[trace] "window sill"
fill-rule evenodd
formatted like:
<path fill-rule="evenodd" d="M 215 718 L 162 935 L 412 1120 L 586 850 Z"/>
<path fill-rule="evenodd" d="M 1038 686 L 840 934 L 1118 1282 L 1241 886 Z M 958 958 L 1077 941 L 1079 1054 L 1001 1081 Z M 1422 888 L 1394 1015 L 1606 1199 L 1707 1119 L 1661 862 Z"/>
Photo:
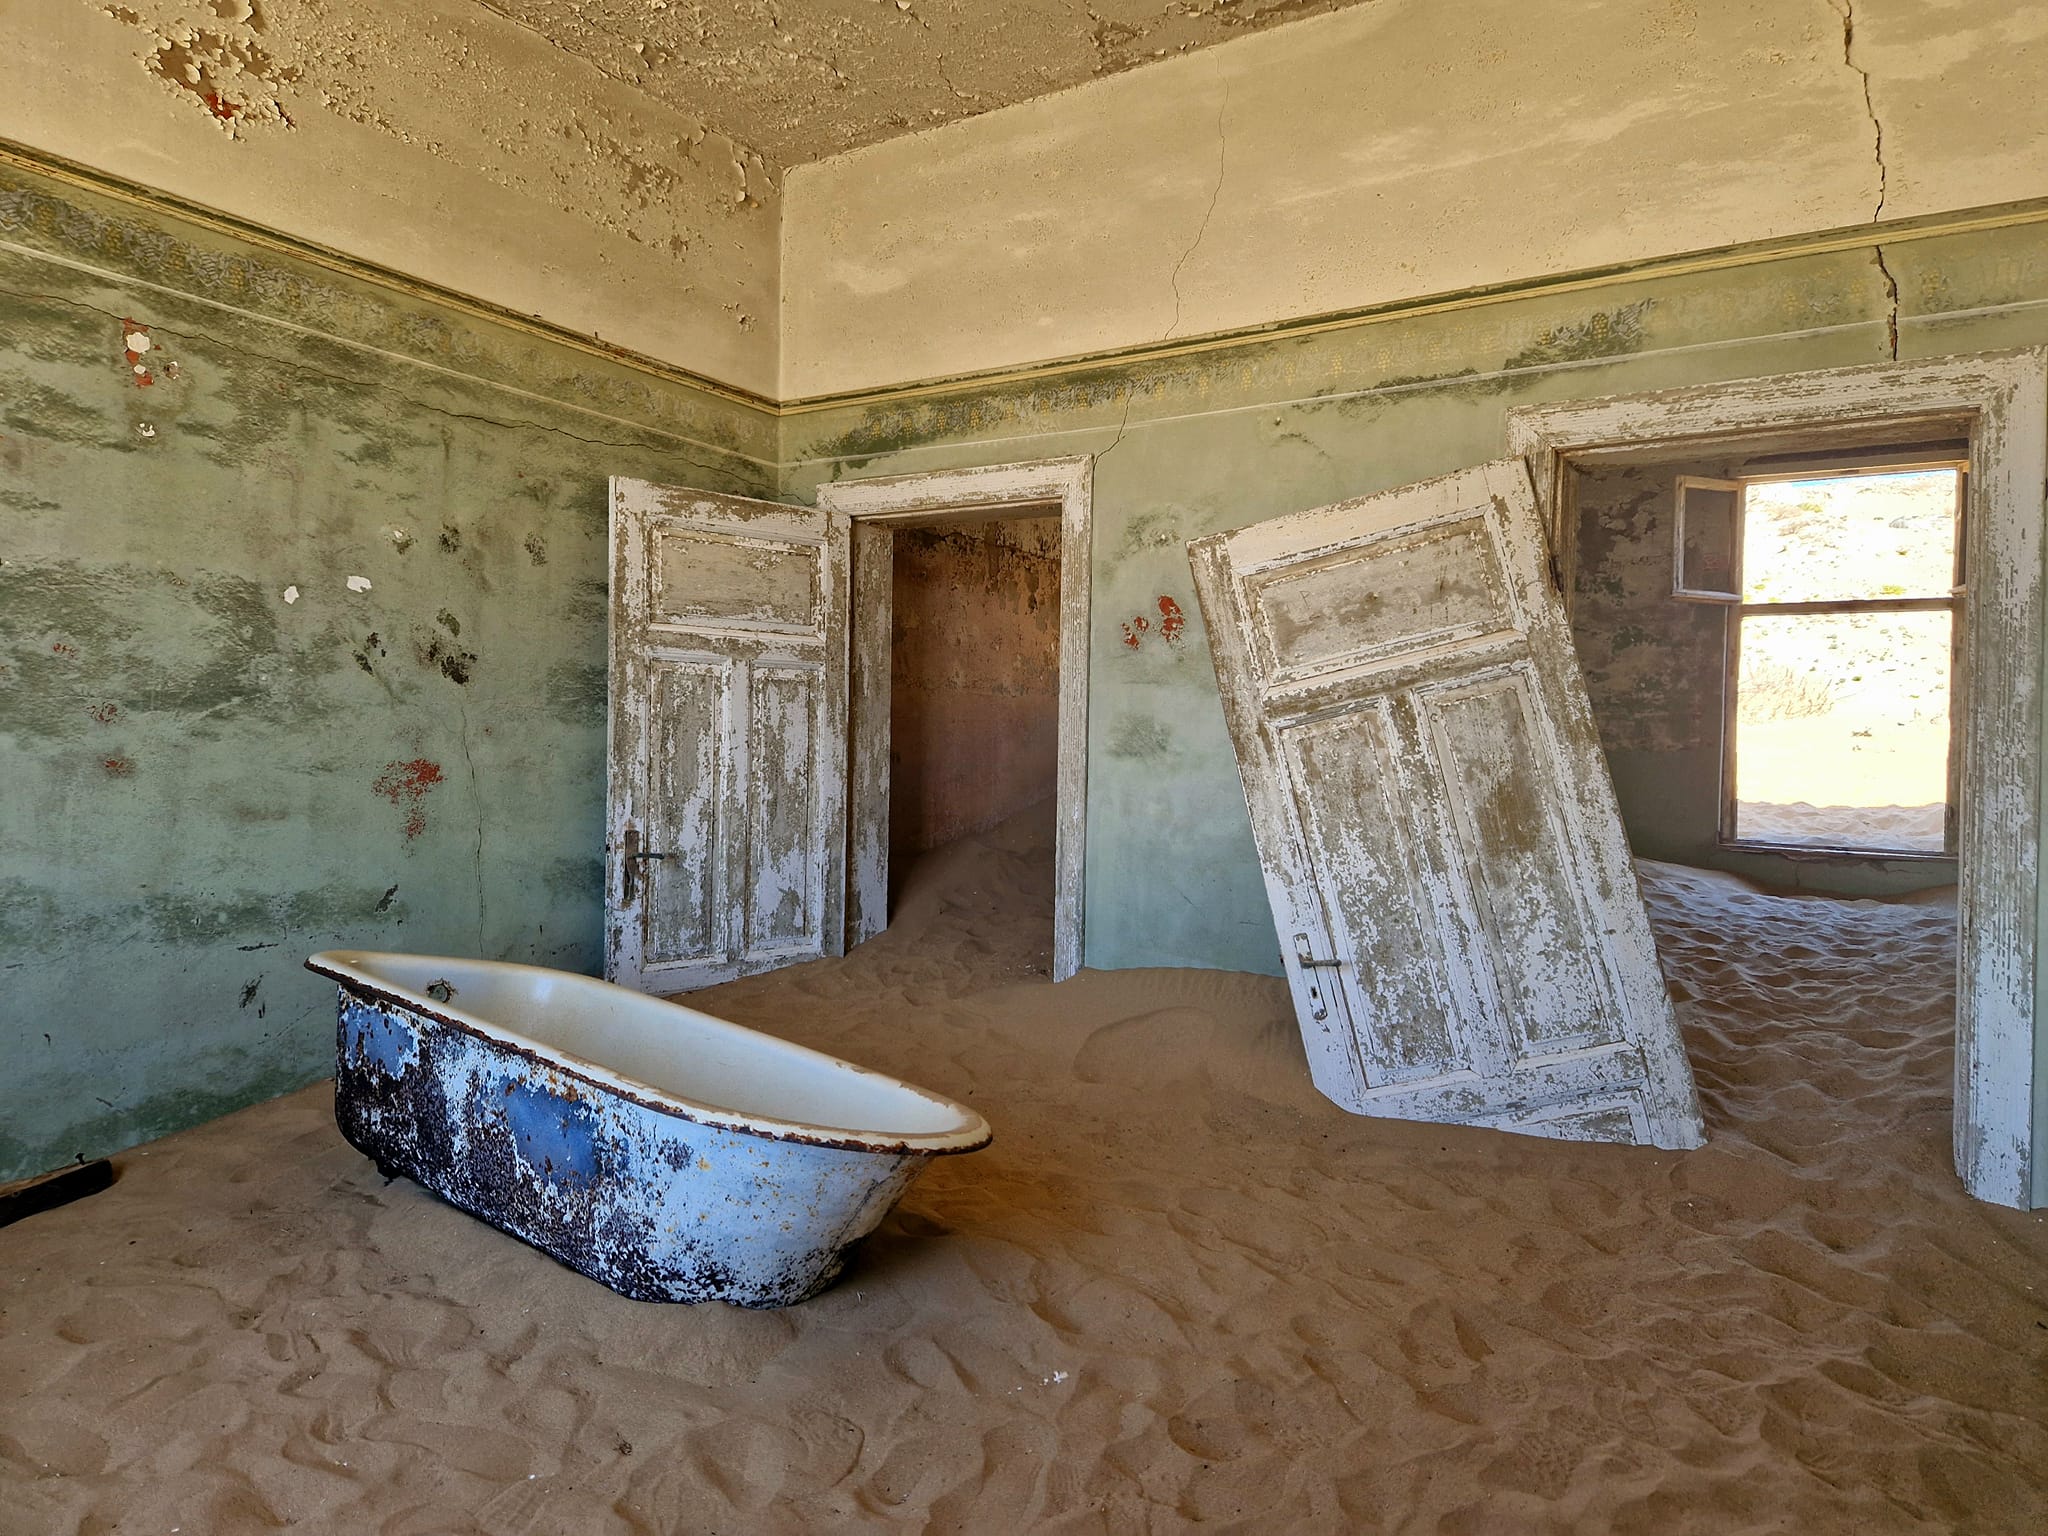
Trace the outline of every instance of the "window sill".
<path fill-rule="evenodd" d="M 1724 838 L 1717 841 L 1718 850 L 1733 853 L 1774 855 L 1798 862 L 1857 862 L 1879 864 L 1898 863 L 1955 865 L 1958 859 L 1957 853 L 1951 851 L 1935 852 L 1844 847 L 1729 840 Z"/>

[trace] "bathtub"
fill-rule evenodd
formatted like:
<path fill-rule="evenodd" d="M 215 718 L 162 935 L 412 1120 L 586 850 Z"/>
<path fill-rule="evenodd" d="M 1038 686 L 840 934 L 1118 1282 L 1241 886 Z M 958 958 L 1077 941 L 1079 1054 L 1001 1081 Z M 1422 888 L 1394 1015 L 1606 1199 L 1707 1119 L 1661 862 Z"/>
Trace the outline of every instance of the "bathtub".
<path fill-rule="evenodd" d="M 849 1246 L 873 1228 L 933 1156 L 974 1151 L 991 1141 L 989 1125 L 971 1109 L 908 1084 L 711 1016 L 586 977 L 531 966 L 391 953 L 332 951 L 310 957 L 307 968 L 339 983 L 335 1111 L 342 1134 L 389 1176 L 401 1175 L 632 1299 L 690 1302 L 718 1299 L 750 1307 L 788 1306 L 818 1293 L 837 1276 Z"/>

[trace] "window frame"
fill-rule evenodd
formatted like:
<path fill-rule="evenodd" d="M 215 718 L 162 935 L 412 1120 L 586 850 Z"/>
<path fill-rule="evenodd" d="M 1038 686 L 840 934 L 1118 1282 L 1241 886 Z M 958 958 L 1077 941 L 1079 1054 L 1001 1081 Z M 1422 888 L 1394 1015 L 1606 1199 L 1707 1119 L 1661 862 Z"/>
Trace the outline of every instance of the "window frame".
<path fill-rule="evenodd" d="M 1747 528 L 1747 494 L 1750 486 L 1798 481 L 1841 480 L 1942 469 L 1955 475 L 1952 585 L 1946 596 L 1862 598 L 1764 602 L 1691 594 L 1674 587 L 1673 598 L 1720 607 L 1725 615 L 1718 846 L 1732 851 L 1773 854 L 1796 859 L 1855 859 L 1890 862 L 1955 862 L 1958 855 L 1958 810 L 1961 787 L 1962 743 L 1959 715 L 1965 696 L 1963 627 L 1967 611 L 1966 533 L 1964 520 L 1968 499 L 1968 460 L 1960 455 L 1888 460 L 1881 449 L 1867 455 L 1796 468 L 1729 475 L 1726 480 L 1737 485 L 1735 549 L 1736 591 L 1740 593 Z M 1950 613 L 1949 729 L 1941 851 L 1854 844 L 1794 843 L 1738 836 L 1736 778 L 1742 618 L 1753 613 L 1785 617 L 1847 613 L 1938 612 Z M 1675 536 L 1683 533 L 1682 511 L 1674 520 Z M 1675 494 L 1682 506 L 1684 475 Z"/>

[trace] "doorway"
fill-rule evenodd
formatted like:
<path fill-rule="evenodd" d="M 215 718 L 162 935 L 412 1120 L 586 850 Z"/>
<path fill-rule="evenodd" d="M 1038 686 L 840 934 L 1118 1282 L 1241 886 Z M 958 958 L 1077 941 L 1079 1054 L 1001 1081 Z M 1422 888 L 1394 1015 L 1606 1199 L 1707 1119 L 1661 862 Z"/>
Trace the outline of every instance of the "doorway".
<path fill-rule="evenodd" d="M 1632 845 L 1645 857 L 1739 873 L 1768 885 L 1851 895 L 1892 895 L 1954 883 L 1961 701 L 1953 684 L 1962 647 L 1961 498 L 1968 441 L 1753 453 L 1740 442 L 1576 456 L 1570 466 L 1575 531 L 1570 609 L 1572 634 Z"/>
<path fill-rule="evenodd" d="M 1953 1154 L 1964 1184 L 1977 1198 L 2023 1208 L 2048 1203 L 2048 1176 L 2035 1153 L 2040 824 L 2042 619 L 2041 488 L 2048 471 L 2048 351 L 2028 351 L 1851 368 L 1615 399 L 1519 407 L 1509 413 L 1509 445 L 1529 463 L 1551 540 L 1553 571 L 1569 610 L 1580 582 L 1579 480 L 1590 466 L 1737 455 L 1745 459 L 1852 452 L 1888 444 L 1960 441 L 1966 473 L 1963 520 L 1959 714 L 1962 730 L 1954 814 L 1959 901 Z"/>
<path fill-rule="evenodd" d="M 1085 827 L 1091 458 L 1075 457 L 821 485 L 817 505 L 852 519 L 852 601 L 848 775 L 847 943 L 856 944 L 882 931 L 888 921 L 891 869 L 904 857 L 991 824 L 1052 792 L 1054 851 L 1053 980 L 1071 977 L 1082 965 Z"/>
<path fill-rule="evenodd" d="M 908 861 L 965 837 L 986 832 L 1054 799 L 1058 745 L 1060 524 L 1056 507 L 1038 516 L 977 517 L 892 531 L 888 844 L 893 902 Z"/>

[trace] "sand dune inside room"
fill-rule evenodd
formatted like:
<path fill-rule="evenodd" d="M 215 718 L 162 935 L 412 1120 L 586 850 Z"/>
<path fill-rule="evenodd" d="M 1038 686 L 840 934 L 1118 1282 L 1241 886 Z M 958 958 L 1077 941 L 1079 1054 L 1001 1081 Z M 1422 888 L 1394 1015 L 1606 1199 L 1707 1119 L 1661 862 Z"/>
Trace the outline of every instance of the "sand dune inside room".
<path fill-rule="evenodd" d="M 315 1528 L 386 1532 L 810 1531 L 874 1522 L 950 1531 L 1240 1530 L 2035 1532 L 2048 1517 L 2048 1375 L 2013 1363 L 2041 1358 L 2048 1220 L 1968 1202 L 1947 1162 L 1953 902 L 1945 893 L 1887 902 L 1766 894 L 1729 875 L 1646 864 L 1646 890 L 1705 1101 L 1711 1145 L 1684 1155 L 1349 1117 L 1309 1088 L 1283 986 L 1269 977 L 1174 970 L 1095 973 L 1049 988 L 1050 824 L 1042 810 L 928 856 L 909 876 L 896 924 L 857 952 L 697 996 L 729 1017 L 926 1082 L 987 1112 L 998 1138 L 985 1154 L 937 1162 L 822 1298 L 786 1312 L 628 1303 L 403 1182 L 388 1183 L 337 1138 L 321 1086 L 124 1155 L 111 1192 L 8 1231 L 0 1369 L 12 1530 Z"/>

